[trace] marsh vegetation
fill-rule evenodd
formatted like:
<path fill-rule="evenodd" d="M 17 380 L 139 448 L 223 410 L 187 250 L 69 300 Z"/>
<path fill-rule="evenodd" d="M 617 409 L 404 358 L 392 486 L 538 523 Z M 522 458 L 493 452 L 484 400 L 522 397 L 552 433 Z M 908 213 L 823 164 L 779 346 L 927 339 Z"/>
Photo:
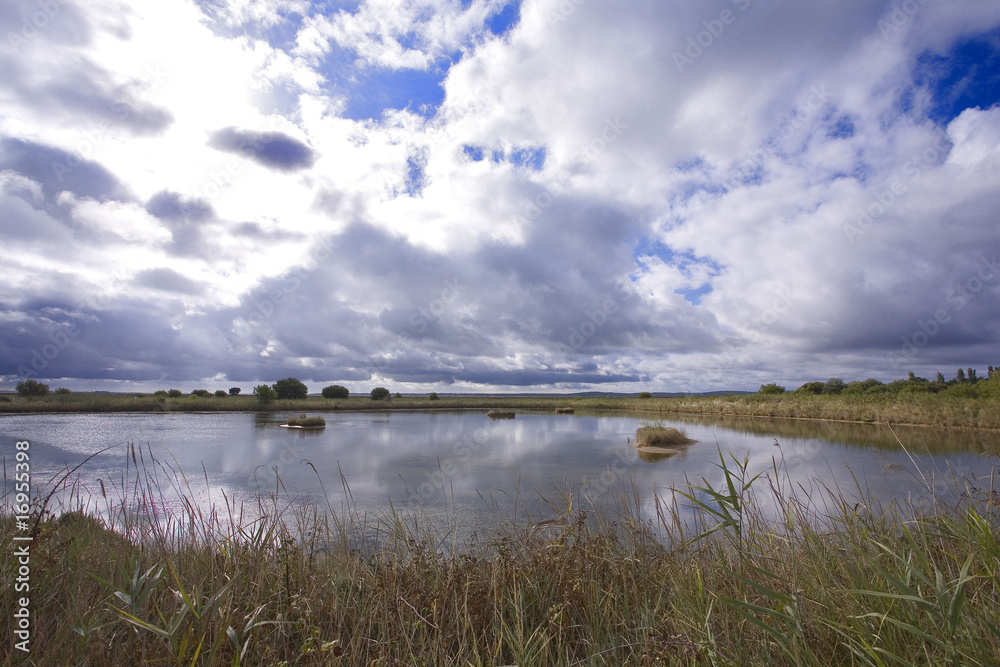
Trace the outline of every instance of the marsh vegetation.
<path fill-rule="evenodd" d="M 611 487 L 612 505 L 566 492 L 545 498 L 547 511 L 525 522 L 502 516 L 465 543 L 419 519 L 388 511 L 379 517 L 291 504 L 280 482 L 249 506 L 232 504 L 203 511 L 182 473 L 165 480 L 169 465 L 146 461 L 160 472 L 129 468 L 118 491 L 104 491 L 94 499 L 78 493 L 75 511 L 55 518 L 40 503 L 34 506 L 32 556 L 33 659 L 36 664 L 305 665 L 657 665 L 991 664 L 999 653 L 1000 513 L 992 478 L 962 486 L 960 500 L 924 507 L 847 501 L 831 491 L 808 495 L 786 483 L 780 458 L 770 470 L 751 476 L 743 459 L 719 452 L 720 486 L 698 481 L 674 497 L 661 497 L 652 521 L 639 510 L 627 478 Z M 192 499 L 171 515 L 157 511 L 166 485 L 181 489 Z M 14 516 L 0 514 L 0 534 L 7 543 L 15 532 Z M 105 522 L 89 517 L 95 503 L 105 505 Z M 3 596 L 0 611 L 10 618 L 14 596 Z M 10 581 L 15 559 L 4 560 L 4 575 Z"/>

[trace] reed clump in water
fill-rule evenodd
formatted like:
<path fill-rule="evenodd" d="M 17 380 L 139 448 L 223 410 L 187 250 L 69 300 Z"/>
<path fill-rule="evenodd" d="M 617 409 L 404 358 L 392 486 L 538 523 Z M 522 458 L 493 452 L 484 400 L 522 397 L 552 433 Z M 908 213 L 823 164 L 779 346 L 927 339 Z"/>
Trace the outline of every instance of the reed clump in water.
<path fill-rule="evenodd" d="M 698 441 L 688 438 L 685 431 L 676 428 L 657 425 L 648 425 L 638 429 L 633 443 L 637 447 L 649 447 L 674 448 L 685 447 Z"/>
<path fill-rule="evenodd" d="M 316 429 L 326 427 L 326 422 L 324 418 L 318 416 L 308 417 L 304 414 L 302 414 L 298 417 L 292 417 L 287 420 L 287 426 L 292 427 Z"/>

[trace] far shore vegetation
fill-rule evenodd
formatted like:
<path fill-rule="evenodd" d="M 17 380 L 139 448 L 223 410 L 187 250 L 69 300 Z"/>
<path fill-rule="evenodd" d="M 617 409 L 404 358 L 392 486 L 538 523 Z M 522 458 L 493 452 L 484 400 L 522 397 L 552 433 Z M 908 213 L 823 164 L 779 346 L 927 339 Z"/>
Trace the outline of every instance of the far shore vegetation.
<path fill-rule="evenodd" d="M 757 393 L 658 397 L 647 391 L 634 396 L 498 395 L 402 395 L 378 386 L 367 395 L 354 395 L 338 384 L 323 389 L 321 395 L 309 395 L 306 385 L 294 377 L 254 388 L 251 395 L 244 394 L 238 386 L 213 392 L 202 388 L 186 394 L 174 388 L 149 394 L 76 393 L 65 389 L 50 391 L 48 385 L 30 379 L 18 385 L 18 394 L 0 394 L 0 414 L 58 412 L 247 412 L 404 410 L 563 411 L 587 412 L 616 411 L 656 415 L 678 414 L 828 420 L 1000 430 L 1000 368 L 989 367 L 987 377 L 979 377 L 974 369 L 961 370 L 949 381 L 940 373 L 932 380 L 909 374 L 907 378 L 887 383 L 873 379 L 846 381 L 838 378 L 809 382 L 791 391 L 775 383 L 763 385 Z"/>

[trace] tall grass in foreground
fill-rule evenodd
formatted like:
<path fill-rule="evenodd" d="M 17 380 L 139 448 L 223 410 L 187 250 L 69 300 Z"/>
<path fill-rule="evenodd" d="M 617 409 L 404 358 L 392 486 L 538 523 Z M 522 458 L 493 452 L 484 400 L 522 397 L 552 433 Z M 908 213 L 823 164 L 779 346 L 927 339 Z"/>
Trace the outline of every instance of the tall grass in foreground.
<path fill-rule="evenodd" d="M 788 487 L 780 458 L 770 470 L 751 476 L 746 461 L 720 452 L 721 485 L 693 484 L 675 496 L 658 498 L 656 517 L 642 517 L 640 492 L 626 480 L 616 489 L 611 511 L 604 499 L 566 496 L 550 501 L 551 513 L 526 525 L 503 519 L 459 548 L 417 516 L 391 511 L 376 519 L 297 505 L 279 481 L 249 509 L 227 500 L 217 512 L 200 509 L 188 479 L 156 461 L 134 460 L 114 491 L 103 487 L 95 502 L 76 492 L 77 510 L 103 511 L 106 523 L 73 511 L 56 518 L 41 513 L 32 550 L 33 660 L 35 664 L 296 665 L 792 665 L 994 664 L 1000 651 L 998 502 L 991 483 L 955 480 L 962 497 L 950 507 L 942 499 L 933 515 L 915 515 L 909 506 L 878 507 L 829 494 L 814 498 Z M 179 489 L 184 494 L 180 512 L 164 515 L 161 499 Z M 14 559 L 3 559 L 4 590 L 13 590 Z M 14 532 L 14 519 L 4 512 L 0 523 L 5 545 Z M 0 613 L 11 619 L 13 596 L 4 594 Z M 4 665 L 20 661 L 8 638 Z"/>

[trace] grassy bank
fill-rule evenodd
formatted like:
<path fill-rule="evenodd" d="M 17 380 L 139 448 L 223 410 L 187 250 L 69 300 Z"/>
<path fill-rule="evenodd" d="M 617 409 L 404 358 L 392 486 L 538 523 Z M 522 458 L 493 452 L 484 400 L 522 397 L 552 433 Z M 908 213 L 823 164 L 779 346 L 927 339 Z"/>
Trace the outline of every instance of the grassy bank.
<path fill-rule="evenodd" d="M 786 665 L 993 664 L 1000 651 L 1000 518 L 991 479 L 968 489 L 961 506 L 938 504 L 933 515 L 909 521 L 910 508 L 866 506 L 834 497 L 803 498 L 782 485 L 781 466 L 752 481 L 739 461 L 723 458 L 725 479 L 720 489 L 690 489 L 688 503 L 698 512 L 696 521 L 682 526 L 680 505 L 664 500 L 650 523 L 639 516 L 637 495 L 627 483 L 617 490 L 613 508 L 600 511 L 589 500 L 565 496 L 530 526 L 503 519 L 460 550 L 442 549 L 450 538 L 424 529 L 422 521 L 391 514 L 376 520 L 304 510 L 288 514 L 281 493 L 261 498 L 253 512 L 242 517 L 235 507 L 204 515 L 191 503 L 185 513 L 149 521 L 158 500 L 155 487 L 134 486 L 130 497 L 101 499 L 115 518 L 111 528 L 78 513 L 40 522 L 31 550 L 32 659 L 34 664 L 169 665 L 523 665 Z M 3 559 L 4 590 L 12 590 L 16 559 Z M 8 546 L 15 531 L 13 517 L 1 516 L 0 533 Z M 14 595 L 3 595 L 0 613 L 12 619 Z M 5 644 L 7 665 L 17 661 L 12 633 Z"/>
<path fill-rule="evenodd" d="M 512 395 L 469 397 L 445 397 L 435 400 L 425 397 L 405 397 L 376 402 L 366 397 L 333 400 L 314 396 L 299 400 L 276 400 L 263 406 L 252 396 L 220 397 L 185 396 L 174 398 L 140 395 L 74 393 L 36 398 L 5 396 L 9 401 L 0 401 L 0 413 L 95 412 L 174 412 L 225 411 L 320 412 L 336 410 L 350 411 L 491 409 L 556 411 L 561 408 L 572 408 L 577 411 L 615 411 L 667 415 L 709 415 L 847 421 L 1000 430 L 1000 399 L 963 397 L 939 394 L 896 394 L 824 395 L 790 393 L 781 395 L 756 394 L 702 397 L 652 398 L 537 397 Z"/>

